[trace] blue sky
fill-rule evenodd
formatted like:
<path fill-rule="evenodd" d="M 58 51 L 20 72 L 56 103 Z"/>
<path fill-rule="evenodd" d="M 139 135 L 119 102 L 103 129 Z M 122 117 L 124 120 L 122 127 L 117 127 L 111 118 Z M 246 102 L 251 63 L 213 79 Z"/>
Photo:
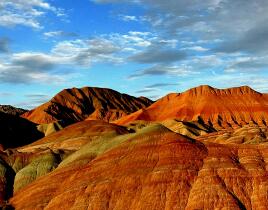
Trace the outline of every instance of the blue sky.
<path fill-rule="evenodd" d="M 141 95 L 156 99 L 170 92 L 180 92 L 192 87 L 205 84 L 220 88 L 244 85 L 248 85 L 261 92 L 268 92 L 268 75 L 267 71 L 268 61 L 268 13 L 268 0 L 202 0 L 93 0 L 0 0 L 0 104 L 9 104 L 30 109 L 48 100 L 63 88 L 90 86 L 107 87 L 125 93 L 137 96 Z"/>

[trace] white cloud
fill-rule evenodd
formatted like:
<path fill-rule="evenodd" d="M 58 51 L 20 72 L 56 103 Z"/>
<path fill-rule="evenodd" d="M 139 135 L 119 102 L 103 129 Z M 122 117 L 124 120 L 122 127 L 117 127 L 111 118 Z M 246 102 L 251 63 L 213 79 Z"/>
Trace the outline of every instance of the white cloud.
<path fill-rule="evenodd" d="M 6 62 L 0 62 L 0 81 L 8 83 L 29 83 L 34 82 L 49 83 L 49 81 L 62 82 L 66 76 L 64 72 L 58 72 L 58 68 L 62 66 L 69 67 L 88 68 L 97 63 L 108 63 L 117 64 L 123 62 L 123 57 L 119 55 L 123 50 L 125 48 L 112 40 L 99 37 L 100 38 L 84 39 L 80 39 L 61 41 L 54 46 L 49 53 L 35 52 L 24 52 L 7 55 L 2 59 Z"/>
<path fill-rule="evenodd" d="M 182 49 L 195 51 L 200 52 L 205 52 L 209 50 L 210 49 L 205 48 L 201 46 L 191 46 L 193 47 L 182 48 Z"/>
<path fill-rule="evenodd" d="M 54 7 L 45 0 L 26 0 L 28 1 L 22 0 L 6 0 L 0 2 L 0 26 L 5 27 L 13 27 L 19 25 L 21 25 L 37 29 L 43 28 L 39 21 L 40 17 L 42 17 L 45 13 L 50 11 L 57 15 L 60 13 L 63 13 L 63 10 Z"/>
<path fill-rule="evenodd" d="M 34 18 L 32 18 L 26 17 L 20 14 L 14 14 L 7 12 L 4 13 L 6 14 L 0 15 L 0 26 L 8 27 L 12 27 L 18 25 L 22 25 L 27 26 L 33 28 L 41 28 L 40 23 Z"/>
<path fill-rule="evenodd" d="M 81 66 L 88 67 L 93 63 L 103 62 L 107 62 L 116 63 L 121 62 L 121 59 L 113 55 L 120 51 L 120 47 L 116 46 L 112 41 L 102 38 L 93 38 L 95 39 L 83 40 L 78 39 L 71 41 L 63 41 L 58 43 L 52 50 L 53 56 L 59 57 L 66 60 L 70 63 Z"/>
<path fill-rule="evenodd" d="M 64 31 L 49 31 L 51 32 L 46 32 L 45 31 L 44 36 L 49 37 L 61 36 L 63 32 Z"/>
<path fill-rule="evenodd" d="M 157 39 L 157 37 L 156 35 L 149 32 L 131 31 L 126 34 L 122 34 L 114 33 L 107 36 L 104 37 L 106 37 L 110 40 L 112 41 L 123 48 L 143 48 L 147 47 L 151 45 L 153 41 Z"/>
<path fill-rule="evenodd" d="M 118 17 L 122 20 L 127 22 L 132 21 L 139 21 L 139 19 L 135 16 L 125 15 L 121 15 Z"/>
<path fill-rule="evenodd" d="M 68 32 L 59 30 L 57 31 L 51 31 L 45 32 L 42 34 L 46 37 L 44 38 L 48 38 L 63 37 L 67 37 L 71 38 L 74 37 L 78 37 L 78 34 L 77 34 L 73 32 Z"/>

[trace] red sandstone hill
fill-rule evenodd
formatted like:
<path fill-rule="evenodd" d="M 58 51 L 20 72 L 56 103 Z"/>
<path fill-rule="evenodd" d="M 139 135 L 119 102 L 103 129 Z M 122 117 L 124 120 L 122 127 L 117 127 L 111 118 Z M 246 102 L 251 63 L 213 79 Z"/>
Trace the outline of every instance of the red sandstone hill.
<path fill-rule="evenodd" d="M 171 94 L 161 99 L 152 105 L 117 121 L 132 122 L 126 127 L 99 120 L 87 120 L 75 123 L 55 133 L 49 135 L 31 144 L 18 148 L 0 152 L 0 187 L 0 206 L 18 209 L 82 209 L 101 210 L 146 209 L 150 210 L 175 209 L 184 209 L 188 210 L 199 209 L 255 209 L 266 210 L 268 205 L 268 143 L 267 119 L 267 95 L 259 93 L 247 87 L 241 87 L 221 90 L 206 86 L 201 86 L 179 94 Z M 218 131 L 208 124 L 215 125 L 225 129 Z"/>
<path fill-rule="evenodd" d="M 151 210 L 174 209 L 185 209 L 189 210 L 198 209 L 210 210 L 215 209 L 230 209 L 234 210 L 245 209 L 256 209 L 263 210 L 267 209 L 268 203 L 267 195 L 268 191 L 267 170 L 268 150 L 266 146 L 242 145 L 224 145 L 209 143 L 203 143 L 189 139 L 173 132 L 161 125 L 154 125 L 141 129 L 136 133 L 123 135 L 107 139 L 97 139 L 69 156 L 53 171 L 40 177 L 23 187 L 19 185 L 27 176 L 30 177 L 29 170 L 35 175 L 41 164 L 32 164 L 18 172 L 15 178 L 15 182 L 19 188 L 10 200 L 10 204 L 16 209 L 62 209 L 123 210 L 128 209 L 133 210 L 146 209 Z M 43 163 L 44 167 L 48 167 Z"/>
<path fill-rule="evenodd" d="M 162 98 L 147 108 L 144 108 L 134 113 L 115 121 L 118 124 L 127 124 L 136 120 L 159 121 L 170 119 L 177 119 L 185 121 L 195 121 L 200 120 L 215 127 L 234 127 L 241 126 L 250 122 L 251 121 L 260 125 L 268 125 L 268 95 L 257 92 L 249 87 L 245 86 L 226 89 L 218 89 L 205 85 L 190 89 L 182 93 L 172 93 Z"/>
<path fill-rule="evenodd" d="M 140 108 L 144 108 L 152 104 L 152 101 L 148 99 L 143 97 L 137 98 L 126 94 L 122 94 L 116 91 L 109 89 L 105 88 L 87 87 L 79 89 L 78 88 L 66 89 L 62 91 L 55 96 L 48 102 L 30 111 L 23 114 L 22 116 L 27 119 L 36 123 L 41 124 L 45 124 L 61 120 L 69 124 L 70 123 L 81 121 L 87 119 L 93 120 L 96 119 L 101 119 L 107 121 L 112 121 L 118 119 L 123 116 L 127 115 L 140 109 Z"/>
<path fill-rule="evenodd" d="M 23 147 L 18 148 L 18 151 L 25 152 L 33 152 L 36 150 L 43 149 L 60 150 L 58 149 L 65 150 L 71 150 L 75 151 L 85 144 L 95 139 L 106 135 L 112 137 L 115 135 L 120 135 L 130 133 L 125 127 L 113 124 L 100 120 L 85 120 L 87 121 L 78 122 L 68 126 L 60 131 L 53 133 L 30 144 Z"/>

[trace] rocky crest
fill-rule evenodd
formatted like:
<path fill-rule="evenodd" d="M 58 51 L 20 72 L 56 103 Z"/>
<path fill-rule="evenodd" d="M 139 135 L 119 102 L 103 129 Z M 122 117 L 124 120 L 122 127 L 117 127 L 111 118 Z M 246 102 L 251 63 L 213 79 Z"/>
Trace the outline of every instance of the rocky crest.
<path fill-rule="evenodd" d="M 112 121 L 118 119 L 123 116 L 125 116 L 140 109 L 140 108 L 144 108 L 152 104 L 152 101 L 148 99 L 143 97 L 137 98 L 126 94 L 122 94 L 116 91 L 109 89 L 103 88 L 83 87 L 85 88 L 77 89 L 79 88 L 66 89 L 62 91 L 55 96 L 48 102 L 40 106 L 35 109 L 25 113 L 21 116 L 33 122 L 40 124 L 46 124 L 51 123 L 57 121 L 63 121 L 69 123 L 81 121 L 87 119 L 91 120 L 98 119 L 108 121 Z"/>
<path fill-rule="evenodd" d="M 127 124 L 136 120 L 159 121 L 170 119 L 176 119 L 186 121 L 194 121 L 201 120 L 210 125 L 217 128 L 239 127 L 248 123 L 253 122 L 260 125 L 268 125 L 268 95 L 257 92 L 247 86 L 225 89 L 218 89 L 207 86 L 198 86 L 200 87 L 193 88 L 182 93 L 172 93 L 160 99 L 149 107 L 136 112 L 120 119 L 115 123 L 122 124 Z"/>

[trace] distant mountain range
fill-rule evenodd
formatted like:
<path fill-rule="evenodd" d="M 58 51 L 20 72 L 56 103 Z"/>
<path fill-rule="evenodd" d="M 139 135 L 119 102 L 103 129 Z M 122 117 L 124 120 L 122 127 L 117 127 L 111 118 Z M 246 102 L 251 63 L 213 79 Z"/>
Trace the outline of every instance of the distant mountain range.
<path fill-rule="evenodd" d="M 27 110 L 23 109 L 14 107 L 9 105 L 0 105 L 0 112 L 1 112 L 12 115 L 17 116 L 19 116 L 23 114 L 29 110 Z"/>

